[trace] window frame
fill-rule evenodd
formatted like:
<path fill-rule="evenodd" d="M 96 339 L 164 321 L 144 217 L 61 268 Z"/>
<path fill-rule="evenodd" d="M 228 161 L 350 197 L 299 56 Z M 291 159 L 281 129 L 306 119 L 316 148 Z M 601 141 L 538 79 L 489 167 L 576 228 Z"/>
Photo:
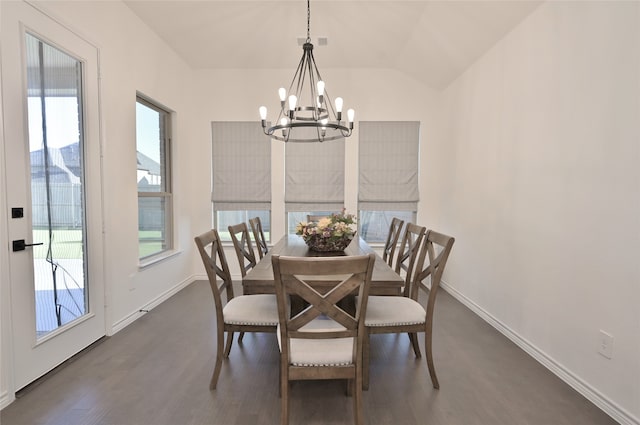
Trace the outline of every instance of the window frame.
<path fill-rule="evenodd" d="M 136 93 L 136 103 L 153 110 L 159 114 L 161 127 L 159 144 L 160 150 L 160 177 L 162 182 L 161 191 L 140 191 L 137 185 L 138 210 L 138 260 L 142 267 L 153 263 L 170 255 L 175 249 L 174 243 L 173 188 L 172 170 L 173 158 L 172 146 L 173 138 L 173 112 L 159 103 L 144 95 Z M 164 223 L 163 233 L 164 232 L 163 247 L 158 251 L 145 255 L 140 255 L 140 227 L 141 223 L 139 206 L 141 199 L 158 199 L 163 203 Z M 138 117 L 136 113 L 136 157 L 139 151 L 137 131 Z"/>

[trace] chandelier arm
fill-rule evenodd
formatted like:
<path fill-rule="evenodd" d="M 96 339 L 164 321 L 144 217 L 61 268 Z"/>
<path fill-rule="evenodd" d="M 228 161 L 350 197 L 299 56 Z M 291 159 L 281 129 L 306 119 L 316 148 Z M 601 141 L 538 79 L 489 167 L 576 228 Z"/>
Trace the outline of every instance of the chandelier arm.
<path fill-rule="evenodd" d="M 300 78 L 298 80 L 298 84 L 296 88 L 296 94 L 298 97 L 300 103 L 298 104 L 301 105 L 302 103 L 302 96 L 303 92 L 304 84 L 307 78 L 307 73 L 308 51 L 305 49 L 301 66 Z"/>
<path fill-rule="evenodd" d="M 313 119 L 317 121 L 319 118 L 319 113 L 317 109 L 317 101 L 318 97 L 316 84 L 318 79 L 314 74 L 313 70 L 315 65 L 315 61 L 313 55 L 313 51 L 309 49 L 308 56 L 307 69 L 309 76 L 309 86 L 311 106 L 312 108 L 311 112 Z"/>
<path fill-rule="evenodd" d="M 305 53 L 301 58 L 297 67 L 290 85 L 288 93 L 289 95 L 294 94 L 299 98 L 299 90 L 301 75 L 303 73 L 304 69 L 305 57 Z M 297 86 L 295 91 L 292 90 L 297 83 Z M 288 115 L 285 110 L 283 111 L 287 117 Z"/>
<path fill-rule="evenodd" d="M 325 90 L 324 97 L 325 97 L 324 102 L 327 106 L 325 108 L 327 112 L 328 119 L 331 120 L 332 115 L 337 122 L 337 115 L 334 109 L 333 103 L 331 98 L 328 93 L 328 92 L 325 86 Z M 318 80 L 322 80 L 321 75 L 314 58 L 312 53 L 314 70 L 317 76 L 318 76 Z"/>

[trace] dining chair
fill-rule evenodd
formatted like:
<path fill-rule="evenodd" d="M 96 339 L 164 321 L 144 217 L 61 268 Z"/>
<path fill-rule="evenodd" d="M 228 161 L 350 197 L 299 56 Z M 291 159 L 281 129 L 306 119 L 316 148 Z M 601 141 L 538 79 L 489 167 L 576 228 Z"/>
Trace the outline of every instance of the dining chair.
<path fill-rule="evenodd" d="M 228 226 L 228 228 L 233 244 L 239 264 L 242 277 L 246 276 L 246 273 L 254 267 L 257 263 L 247 225 L 243 222 L 235 225 Z"/>
<path fill-rule="evenodd" d="M 363 344 L 366 331 L 364 327 L 369 289 L 376 256 L 372 253 L 367 255 L 340 257 L 290 257 L 273 255 L 272 259 L 279 318 L 278 340 L 281 354 L 280 361 L 281 425 L 289 424 L 289 382 L 298 380 L 348 379 L 348 392 L 353 395 L 355 425 L 363 425 L 362 398 L 362 380 Z M 343 299 L 351 296 L 354 292 L 358 293 L 355 311 L 348 312 L 338 306 Z M 312 288 L 310 281 L 318 279 L 331 284 L 329 291 L 321 293 Z M 299 312 L 291 312 L 291 297 L 297 297 L 309 304 Z"/>
<path fill-rule="evenodd" d="M 393 262 L 398 242 L 404 223 L 404 221 L 396 217 L 393 217 L 390 226 L 383 252 L 383 260 L 391 267 L 393 266 Z"/>
<path fill-rule="evenodd" d="M 277 303 L 274 295 L 268 294 L 234 296 L 234 292 L 231 275 L 217 230 L 213 229 L 194 238 L 203 262 L 213 294 L 216 317 L 217 351 L 214 371 L 210 383 L 210 389 L 215 389 L 221 368 L 223 359 L 228 357 L 232 346 L 234 332 L 276 332 L 278 322 Z M 224 340 L 225 332 L 227 336 L 226 345 Z M 227 299 L 223 306 L 223 297 Z M 222 282 L 218 284 L 218 277 Z"/>
<path fill-rule="evenodd" d="M 259 256 L 261 260 L 268 252 L 268 247 L 265 236 L 263 230 L 260 217 L 256 216 L 256 217 L 249 219 L 249 224 L 251 228 L 254 238 Z"/>
<path fill-rule="evenodd" d="M 365 323 L 367 330 L 364 343 L 364 366 L 363 378 L 365 390 L 369 385 L 369 361 L 370 335 L 388 333 L 406 333 L 413 335 L 412 342 L 417 340 L 417 333 L 421 332 L 425 333 L 425 347 L 428 367 L 434 389 L 439 389 L 439 384 L 433 363 L 432 344 L 433 316 L 436 297 L 444 269 L 454 242 L 454 238 L 429 229 L 420 246 L 420 252 L 414 266 L 409 267 L 414 269 L 408 296 L 370 296 Z M 422 357 L 419 348 L 415 350 L 416 344 L 414 350 L 417 358 Z M 428 278 L 429 282 L 423 282 Z"/>

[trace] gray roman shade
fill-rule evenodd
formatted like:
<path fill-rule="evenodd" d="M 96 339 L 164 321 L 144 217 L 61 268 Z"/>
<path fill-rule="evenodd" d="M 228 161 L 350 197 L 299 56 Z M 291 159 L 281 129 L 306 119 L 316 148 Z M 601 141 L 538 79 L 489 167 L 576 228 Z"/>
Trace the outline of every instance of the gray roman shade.
<path fill-rule="evenodd" d="M 248 121 L 226 122 L 212 121 L 213 182 L 212 199 L 215 211 L 260 210 L 271 210 L 271 139 L 264 135 L 259 121 Z"/>
<path fill-rule="evenodd" d="M 287 212 L 304 211 L 312 212 L 317 211 L 340 211 L 344 205 L 344 164 L 345 144 L 344 139 L 339 139 L 322 143 L 286 143 L 285 148 L 285 207 Z"/>
<path fill-rule="evenodd" d="M 416 211 L 419 198 L 418 183 L 419 121 L 379 121 L 373 122 L 359 121 L 359 188 L 358 192 L 359 210 L 380 211 Z"/>

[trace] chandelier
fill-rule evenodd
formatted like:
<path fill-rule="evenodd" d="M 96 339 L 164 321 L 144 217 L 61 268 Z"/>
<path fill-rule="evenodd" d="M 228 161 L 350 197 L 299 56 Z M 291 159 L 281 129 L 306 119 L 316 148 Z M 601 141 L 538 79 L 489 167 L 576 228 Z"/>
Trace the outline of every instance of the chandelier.
<path fill-rule="evenodd" d="M 347 110 L 347 123 L 342 118 L 343 98 L 337 97 L 333 103 L 329 96 L 319 72 L 313 54 L 313 46 L 310 36 L 310 0 L 307 0 L 307 37 L 303 47 L 303 53 L 288 91 L 283 88 L 279 88 L 280 108 L 278 118 L 273 126 L 267 127 L 267 109 L 264 105 L 259 108 L 263 132 L 272 138 L 286 142 L 323 142 L 351 136 L 354 124 L 354 109 Z"/>

